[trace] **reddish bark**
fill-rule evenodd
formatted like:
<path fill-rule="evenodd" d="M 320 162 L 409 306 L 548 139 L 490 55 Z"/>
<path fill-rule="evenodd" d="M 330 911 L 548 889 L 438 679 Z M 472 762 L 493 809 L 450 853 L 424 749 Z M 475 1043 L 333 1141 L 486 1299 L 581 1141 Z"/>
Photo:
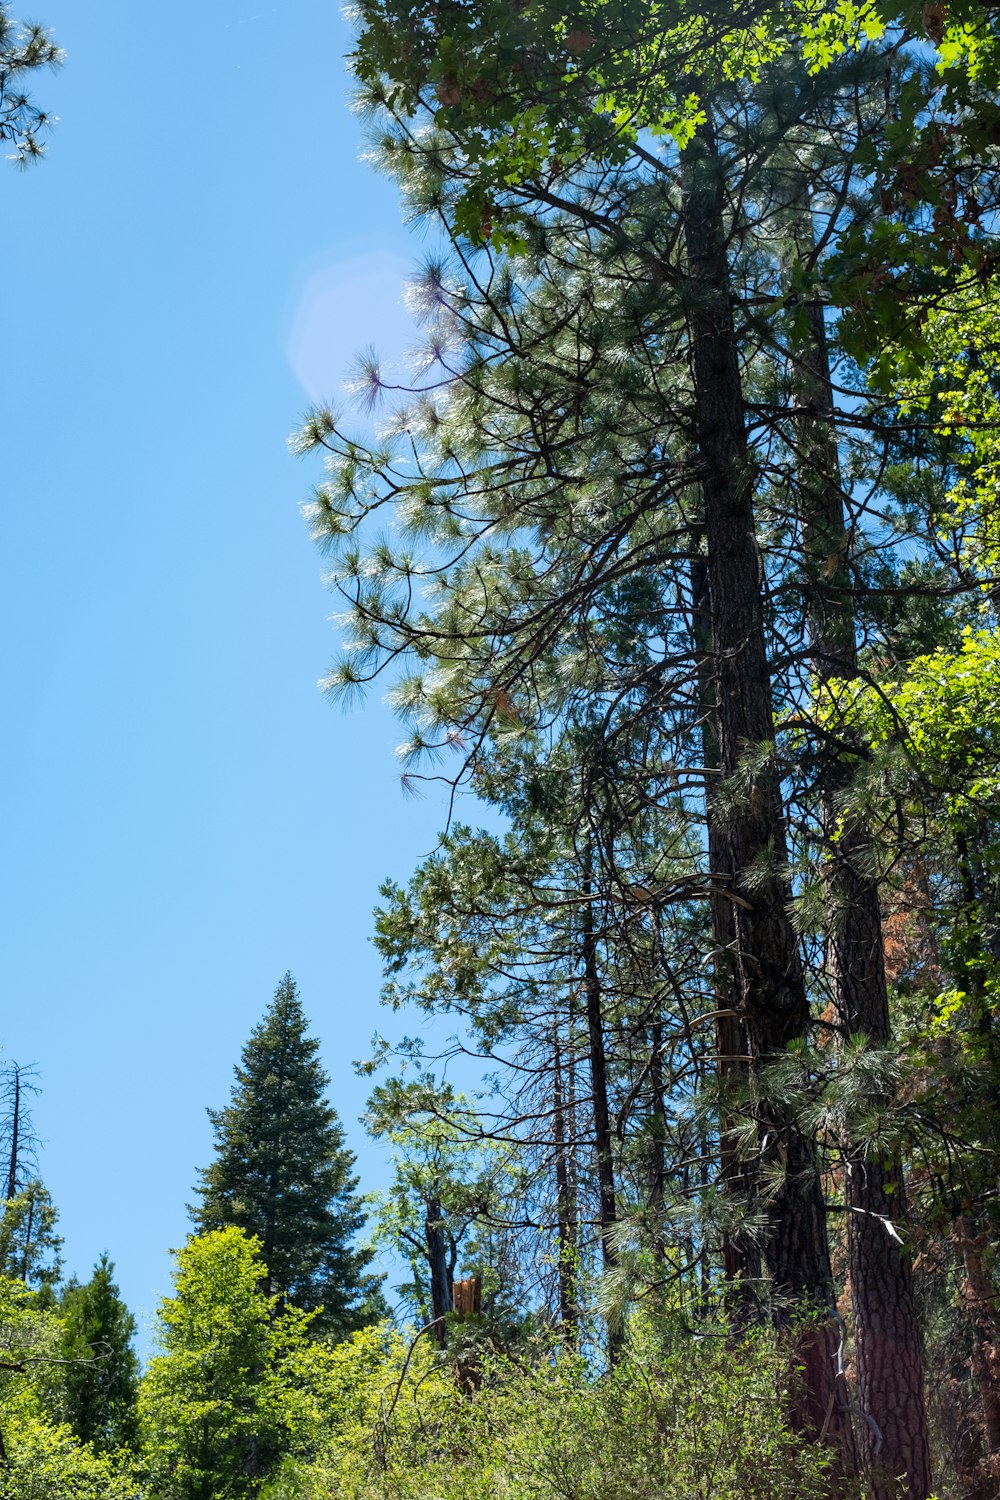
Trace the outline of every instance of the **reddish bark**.
<path fill-rule="evenodd" d="M 910 1256 L 895 1225 L 905 1230 L 906 1196 L 901 1162 L 896 1152 L 866 1152 L 846 1131 L 844 1186 L 848 1217 L 848 1262 L 855 1335 L 860 1454 L 874 1500 L 895 1500 L 902 1475 L 909 1500 L 925 1500 L 931 1485 L 921 1340 L 913 1294 Z M 817 683 L 832 691 L 823 706 L 833 713 L 837 684 L 857 678 L 856 615 L 839 456 L 832 423 L 833 398 L 824 315 L 821 303 L 807 305 L 807 332 L 793 345 L 801 518 L 811 656 Z M 862 820 L 845 801 L 859 753 L 848 726 L 831 722 L 821 752 L 820 789 L 824 810 L 828 926 L 827 964 L 834 1008 L 843 1034 L 881 1048 L 891 1037 L 880 902 L 870 838 Z M 813 248 L 807 184 L 793 164 L 785 177 L 790 237 L 800 256 Z M 877 1108 L 891 1102 L 876 1089 L 869 1102 Z"/>

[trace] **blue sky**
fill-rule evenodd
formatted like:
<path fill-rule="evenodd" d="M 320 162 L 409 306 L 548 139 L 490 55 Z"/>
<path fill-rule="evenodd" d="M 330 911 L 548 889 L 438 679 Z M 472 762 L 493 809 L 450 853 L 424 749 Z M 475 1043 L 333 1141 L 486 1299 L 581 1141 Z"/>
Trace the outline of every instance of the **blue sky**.
<path fill-rule="evenodd" d="M 367 1188 L 384 1180 L 384 1163 L 356 1123 L 368 1087 L 351 1070 L 378 1025 L 379 966 L 367 937 L 378 884 L 388 873 L 402 878 L 434 843 L 443 805 L 402 796 L 393 749 L 402 734 L 375 691 L 363 713 L 334 711 L 315 687 L 335 652 L 331 597 L 298 511 L 318 468 L 289 456 L 285 441 L 311 398 L 336 393 L 361 345 L 398 349 L 407 336 L 400 281 L 421 247 L 404 227 L 394 187 L 363 165 L 343 58 L 350 37 L 336 5 L 311 0 L 170 7 L 117 0 L 40 0 L 38 13 L 68 53 L 62 72 L 39 78 L 34 92 L 60 116 L 45 162 L 25 174 L 0 171 L 4 240 L 3 398 L 0 408 L 5 574 L 2 632 L 5 705 L 4 1001 L 0 1039 L 6 1057 L 37 1064 L 44 1091 L 35 1108 L 44 1174 L 60 1210 L 67 1268 L 84 1276 L 104 1248 L 114 1257 L 124 1295 L 146 1325 L 170 1279 L 168 1248 L 182 1242 L 194 1171 L 211 1153 L 205 1106 L 224 1104 L 239 1048 L 288 967 L 298 979 Z"/>

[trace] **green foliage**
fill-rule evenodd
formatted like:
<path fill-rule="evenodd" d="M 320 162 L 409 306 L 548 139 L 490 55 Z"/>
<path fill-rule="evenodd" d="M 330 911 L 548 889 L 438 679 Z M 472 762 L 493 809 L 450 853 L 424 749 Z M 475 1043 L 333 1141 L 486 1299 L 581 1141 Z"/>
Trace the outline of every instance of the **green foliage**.
<path fill-rule="evenodd" d="M 29 1181 L 14 1198 L 7 1200 L 0 1215 L 0 1274 L 20 1280 L 31 1288 L 52 1288 L 59 1280 L 61 1265 L 59 1253 L 63 1241 L 55 1232 L 58 1214 L 43 1183 L 36 1178 Z"/>
<path fill-rule="evenodd" d="M 315 1430 L 314 1388 L 329 1352 L 309 1339 L 311 1316 L 264 1292 L 265 1271 L 259 1243 L 234 1226 L 191 1239 L 179 1253 L 175 1293 L 160 1306 L 160 1353 L 150 1361 L 140 1389 L 140 1416 L 144 1459 L 154 1500 L 243 1500 L 254 1495 L 284 1455 L 309 1442 Z"/>
<path fill-rule="evenodd" d="M 22 24 L 15 21 L 7 4 L 0 6 L 0 141 L 13 147 L 7 159 L 22 167 L 43 154 L 43 137 L 53 118 L 36 105 L 23 87 L 24 77 L 44 67 L 56 67 L 62 62 L 62 53 L 44 28 L 36 24 Z"/>
<path fill-rule="evenodd" d="M 980 860 L 992 861 L 991 839 L 984 836 L 994 823 L 1000 790 L 1000 643 L 995 632 L 965 628 L 957 651 L 941 649 L 916 658 L 896 677 L 884 677 L 877 685 L 864 683 L 833 689 L 826 712 L 850 728 L 871 748 L 868 782 L 880 781 L 882 794 L 933 816 L 952 845 L 956 837 L 974 838 Z"/>
<path fill-rule="evenodd" d="M 287 1456 L 263 1488 L 261 1500 L 294 1500 L 339 1494 L 361 1474 L 383 1464 L 388 1444 L 408 1446 L 418 1442 L 429 1408 L 443 1408 L 454 1396 L 454 1383 L 446 1366 L 437 1357 L 427 1336 L 412 1339 L 384 1324 L 362 1329 L 335 1347 L 327 1349 L 321 1375 L 315 1385 L 323 1424 L 312 1456 Z"/>
<path fill-rule="evenodd" d="M 354 1158 L 344 1141 L 344 1131 L 326 1097 L 329 1080 L 317 1059 L 318 1043 L 306 1033 L 306 1021 L 291 975 L 286 975 L 276 990 L 273 1003 L 244 1048 L 229 1106 L 209 1113 L 215 1135 L 216 1157 L 201 1173 L 198 1204 L 190 1210 L 199 1232 L 233 1224 L 259 1239 L 267 1271 L 267 1290 L 318 1316 L 314 1329 L 339 1337 L 370 1320 L 378 1311 L 377 1279 L 364 1273 L 371 1254 L 351 1244 L 364 1219 L 352 1170 Z"/>
<path fill-rule="evenodd" d="M 1000 42 L 995 17 L 968 0 L 923 7 L 923 29 L 938 49 L 936 70 L 930 63 L 911 8 L 875 0 L 794 0 L 791 5 L 759 4 L 739 13 L 724 5 L 564 3 L 440 5 L 434 0 L 364 0 L 354 8 L 360 28 L 353 63 L 367 109 L 407 122 L 410 145 L 398 141 L 396 156 L 438 156 L 441 179 L 433 200 L 458 239 L 518 254 L 537 241 L 537 223 L 556 206 L 604 233 L 632 239 L 633 227 L 612 221 L 593 199 L 595 178 L 626 166 L 633 176 L 697 147 L 697 129 L 735 88 L 749 94 L 795 59 L 812 82 L 813 99 L 834 95 L 843 72 L 882 63 L 889 86 L 881 119 L 873 75 L 863 107 L 868 121 L 851 148 L 858 182 L 865 184 L 828 247 L 820 273 L 827 302 L 842 310 L 838 333 L 845 350 L 864 365 L 889 342 L 928 352 L 934 345 L 922 323 L 946 282 L 952 289 L 972 288 L 995 273 L 996 260 L 985 225 L 996 192 L 993 150 L 1000 131 Z M 792 136 L 807 114 L 786 97 L 786 135 Z M 817 266 L 802 266 L 806 280 L 816 281 Z"/>
<path fill-rule="evenodd" d="M 588 1500 L 762 1500 L 816 1500 L 828 1494 L 828 1455 L 820 1449 L 802 1450 L 784 1427 L 779 1391 L 788 1371 L 763 1340 L 734 1351 L 719 1329 L 707 1326 L 700 1337 L 669 1349 L 639 1348 L 613 1372 L 596 1380 L 583 1362 L 540 1346 L 531 1361 L 497 1358 L 483 1365 L 475 1388 L 459 1388 L 430 1360 L 426 1340 L 413 1347 L 408 1365 L 397 1374 L 400 1355 L 397 1344 L 380 1370 L 366 1369 L 357 1383 L 351 1422 L 334 1425 L 330 1451 L 316 1463 L 288 1468 L 266 1492 L 267 1500 L 330 1500 L 532 1500 L 550 1500 L 553 1495 Z"/>
<path fill-rule="evenodd" d="M 980 582 L 979 606 L 985 613 L 1000 566 L 1000 356 L 995 335 L 1000 305 L 994 280 L 984 275 L 957 293 L 943 286 L 922 319 L 926 343 L 917 348 L 888 344 L 881 352 L 872 372 L 879 389 L 895 389 L 903 419 L 930 428 L 930 451 L 944 485 L 933 516 L 940 547 L 948 549 L 966 575 Z"/>
<path fill-rule="evenodd" d="M 60 1363 L 53 1369 L 51 1399 L 55 1411 L 80 1440 L 102 1453 L 133 1445 L 137 1432 L 138 1360 L 132 1346 L 136 1322 L 121 1299 L 113 1276 L 114 1268 L 105 1253 L 95 1267 L 90 1280 L 82 1285 L 73 1279 L 61 1290 L 57 1311 L 61 1329 L 57 1346 Z"/>
<path fill-rule="evenodd" d="M 61 1327 L 51 1306 L 41 1306 L 43 1295 L 32 1292 L 20 1281 L 0 1277 L 0 1431 L 3 1459 L 0 1463 L 0 1500 L 123 1500 L 133 1500 L 139 1489 L 130 1474 L 126 1455 L 102 1456 L 80 1442 L 69 1426 L 51 1419 L 52 1380 L 60 1370 Z"/>
<path fill-rule="evenodd" d="M 524 246 L 524 200 L 566 200 L 573 169 L 618 166 L 638 155 L 647 140 L 665 137 L 671 148 L 688 146 L 713 94 L 736 82 L 757 81 L 765 69 L 799 47 L 814 71 L 882 36 L 886 26 L 870 0 L 825 4 L 802 0 L 790 7 L 761 5 L 741 14 L 718 2 L 689 7 L 672 0 L 595 0 L 569 7 L 562 3 L 439 5 L 433 0 L 361 0 L 354 10 L 360 29 L 352 62 L 367 103 L 386 107 L 396 118 L 423 119 L 461 143 L 462 191 L 455 204 L 454 229 L 471 243 L 515 250 Z"/>
<path fill-rule="evenodd" d="M 918 1182 L 980 1159 L 975 1205 L 995 1194 L 996 1154 L 983 1109 L 962 1107 L 963 1085 L 996 1083 L 997 872 L 992 669 L 984 666 L 997 599 L 995 343 L 996 19 L 963 0 L 914 14 L 879 0 L 809 0 L 736 12 L 718 5 L 360 0 L 355 71 L 380 134 L 377 151 L 415 215 L 435 218 L 456 253 L 428 265 L 412 292 L 429 331 L 423 379 L 389 411 L 378 443 L 361 444 L 319 412 L 303 437 L 330 456 L 310 517 L 347 603 L 348 653 L 330 685 L 347 691 L 405 663 L 393 699 L 408 726 L 404 763 L 444 762 L 512 820 L 506 839 L 455 829 L 406 889 L 387 888 L 377 923 L 390 1003 L 459 1015 L 477 1048 L 523 1076 L 497 1108 L 537 1176 L 517 1208 L 576 1255 L 596 1218 L 611 1289 L 623 1309 L 648 1286 L 671 1308 L 682 1279 L 710 1306 L 720 1257 L 738 1287 L 759 1279 L 759 1245 L 779 1291 L 809 1285 L 833 1304 L 818 1165 L 844 1155 L 852 1258 L 872 1225 L 904 1216 L 896 1149 L 920 1149 Z M 379 1495 L 527 1494 L 540 1473 L 562 1494 L 705 1492 L 674 1441 L 675 1474 L 637 1441 L 619 1454 L 614 1433 L 639 1426 L 624 1406 L 595 1445 L 615 1472 L 572 1467 L 591 1450 L 571 1392 L 560 1391 L 559 1418 L 574 1434 L 554 1469 L 534 1450 L 520 1473 L 511 1429 L 492 1470 L 488 1440 L 448 1414 L 425 1419 L 443 1451 L 377 1481 Z M 877 1304 L 904 1264 L 887 1234 L 871 1252 L 890 1276 L 851 1274 L 859 1344 L 881 1352 L 858 1358 L 860 1403 L 893 1460 L 924 1449 L 919 1379 L 894 1410 L 886 1328 L 905 1325 L 914 1368 L 919 1341 L 904 1277 L 891 1312 Z M 880 957 L 880 899 L 892 902 L 911 875 L 924 896 L 944 992 L 929 1020 L 915 1005 L 894 1039 Z M 423 1194 L 419 1177 L 398 1192 L 395 1230 L 421 1244 Z M 782 1460 L 772 1450 L 721 1493 L 766 1493 Z M 832 1364 L 825 1357 L 814 1403 L 831 1435 L 843 1414 L 821 1389 Z M 566 774 L 556 795 L 532 805 L 550 757 Z M 371 406 L 386 392 L 373 359 L 358 384 Z M 813 1048 L 814 1019 L 825 1010 L 834 1046 Z M 759 641 L 761 671 L 728 672 Z M 713 1044 L 724 1088 L 705 1088 Z M 940 1100 L 958 1106 L 958 1151 Z M 915 872 L 929 827 L 935 848 Z"/>
<path fill-rule="evenodd" d="M 138 1500 L 141 1492 L 138 1481 L 115 1461 L 80 1444 L 67 1426 L 53 1425 L 32 1408 L 30 1398 L 5 1403 L 2 1410 L 7 1464 L 0 1467 L 0 1500 Z"/>
<path fill-rule="evenodd" d="M 371 1196 L 376 1237 L 410 1265 L 411 1279 L 398 1289 L 425 1325 L 435 1316 L 431 1285 L 435 1249 L 438 1245 L 449 1307 L 452 1282 L 459 1276 L 478 1275 L 481 1279 L 483 1310 L 489 1325 L 510 1335 L 525 1320 L 529 1296 L 517 1259 L 514 1234 L 506 1226 L 512 1217 L 511 1206 L 526 1200 L 526 1174 L 514 1143 L 490 1140 L 469 1101 L 427 1075 L 408 1084 L 395 1077 L 375 1089 L 366 1111 L 366 1123 L 373 1136 L 392 1145 L 393 1178 L 389 1189 Z"/>
<path fill-rule="evenodd" d="M 957 642 L 920 655 L 881 679 L 834 690 L 825 709 L 864 747 L 859 772 L 845 799 L 845 811 L 861 805 L 880 834 L 880 858 L 887 895 L 891 892 L 899 909 L 888 930 L 895 941 L 897 1060 L 906 1062 L 902 1112 L 897 1122 L 922 1162 L 912 1191 L 923 1222 L 937 1233 L 947 1233 L 968 1209 L 994 1222 L 996 1170 L 1000 1156 L 996 1109 L 1000 1075 L 1000 640 L 995 631 L 965 627 Z"/>

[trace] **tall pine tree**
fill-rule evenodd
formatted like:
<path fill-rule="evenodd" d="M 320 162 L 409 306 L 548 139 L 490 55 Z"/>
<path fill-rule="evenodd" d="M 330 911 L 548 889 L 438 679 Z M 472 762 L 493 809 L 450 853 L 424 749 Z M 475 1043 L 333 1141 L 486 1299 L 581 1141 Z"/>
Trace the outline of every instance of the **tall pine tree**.
<path fill-rule="evenodd" d="M 216 1157 L 200 1174 L 199 1203 L 190 1209 L 198 1234 L 233 1225 L 259 1238 L 268 1274 L 263 1290 L 308 1311 L 324 1308 L 312 1326 L 331 1336 L 342 1337 L 370 1320 L 378 1303 L 378 1279 L 365 1272 L 371 1255 L 352 1244 L 364 1221 L 353 1170 L 355 1157 L 345 1144 L 343 1129 L 325 1094 L 330 1081 L 317 1058 L 318 1042 L 307 1035 L 307 1025 L 292 975 L 286 973 L 263 1020 L 253 1031 L 242 1053 L 229 1106 L 209 1112 L 215 1136 Z"/>

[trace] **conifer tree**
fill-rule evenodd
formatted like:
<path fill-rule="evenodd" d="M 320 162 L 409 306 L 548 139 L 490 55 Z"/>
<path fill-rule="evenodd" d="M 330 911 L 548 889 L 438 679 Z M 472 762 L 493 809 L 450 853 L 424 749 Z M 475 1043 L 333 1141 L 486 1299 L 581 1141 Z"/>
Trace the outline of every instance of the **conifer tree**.
<path fill-rule="evenodd" d="M 0 1119 L 0 1166 L 5 1184 L 0 1221 L 0 1270 L 4 1275 L 20 1280 L 33 1289 L 50 1291 L 60 1279 L 62 1238 L 56 1232 L 58 1213 L 38 1172 L 38 1142 L 28 1098 L 39 1093 L 35 1070 L 12 1061 L 5 1067 L 0 1090 L 0 1105 L 6 1117 Z"/>
<path fill-rule="evenodd" d="M 56 1415 L 70 1426 L 77 1437 L 103 1453 L 131 1445 L 136 1435 L 139 1366 L 132 1342 L 136 1328 L 135 1320 L 121 1298 L 114 1277 L 114 1266 L 105 1252 L 95 1267 L 90 1280 L 82 1285 L 72 1278 L 61 1292 L 59 1310 L 62 1332 L 59 1345 L 59 1388 L 56 1394 Z"/>
<path fill-rule="evenodd" d="M 941 414 L 951 443 L 969 430 L 968 373 L 928 356 L 926 295 L 981 293 L 995 272 L 996 177 L 971 138 L 996 102 L 964 97 L 998 43 L 989 23 L 966 27 L 962 7 L 928 7 L 923 24 L 954 81 L 942 115 L 927 90 L 941 87 L 886 6 L 860 32 L 820 5 L 801 28 L 789 12 L 635 4 L 470 6 L 365 0 L 353 65 L 383 136 L 378 150 L 415 212 L 434 216 L 454 248 L 415 284 L 413 303 L 432 327 L 420 384 L 391 414 L 376 448 L 363 449 L 321 412 L 308 436 L 331 451 L 330 476 L 311 513 L 318 539 L 337 555 L 336 585 L 351 602 L 351 656 L 330 683 L 350 691 L 385 668 L 413 662 L 394 698 L 414 726 L 408 757 L 458 750 L 456 769 L 481 785 L 483 756 L 501 741 L 544 731 L 601 691 L 594 664 L 613 656 L 605 721 L 614 735 L 642 680 L 658 686 L 641 704 L 651 735 L 677 724 L 675 764 L 700 794 L 713 939 L 720 1079 L 737 1084 L 718 1110 L 720 1182 L 759 1234 L 775 1324 L 794 1333 L 805 1374 L 792 1411 L 794 1426 L 837 1444 L 843 1469 L 855 1465 L 826 1213 L 845 1211 L 850 1252 L 860 1461 L 877 1496 L 931 1489 L 917 1315 L 910 1279 L 903 1156 L 885 1124 L 900 1107 L 892 1015 L 882 955 L 888 873 L 867 752 L 840 710 L 874 668 L 889 599 L 905 590 L 905 555 L 946 570 L 948 593 L 995 586 L 940 553 L 940 500 L 896 510 L 883 483 L 886 411 L 857 403 L 858 391 L 890 393 L 879 366 L 891 341 L 948 387 Z M 795 1071 L 817 1037 L 826 1001 L 842 1046 L 830 1113 L 845 1174 L 844 1204 L 824 1202 L 827 1145 Z M 693 619 L 686 646 L 673 625 L 650 648 L 652 672 L 640 678 L 619 647 L 623 581 L 652 584 L 656 568 L 674 575 L 659 597 L 664 622 Z M 623 810 L 663 804 L 668 779 L 623 785 L 615 767 L 600 768 Z M 635 897 L 601 871 L 601 885 L 580 881 L 582 906 L 627 913 Z M 391 506 L 407 544 L 357 545 L 362 524 Z M 725 1272 L 746 1281 L 754 1260 L 751 1233 L 726 1234 Z M 400 401 L 371 359 L 357 385 L 372 400 Z M 747 1107 L 757 1128 L 748 1156 L 736 1123 Z M 952 530 L 960 538 L 971 514 L 965 490 Z M 650 1088 L 661 1051 L 650 1038 Z M 901 403 L 902 431 L 916 411 Z"/>
<path fill-rule="evenodd" d="M 45 1186 L 39 1178 L 33 1178 L 11 1199 L 5 1201 L 0 1212 L 0 1274 L 23 1282 L 34 1291 L 50 1289 L 60 1280 L 62 1238 L 56 1232 L 58 1213 Z"/>
<path fill-rule="evenodd" d="M 323 1310 L 312 1326 L 334 1336 L 343 1336 L 369 1321 L 378 1304 L 377 1278 L 364 1273 L 371 1256 L 351 1243 L 364 1221 L 353 1172 L 354 1156 L 345 1144 L 343 1129 L 326 1096 L 329 1080 L 317 1058 L 318 1042 L 307 1035 L 307 1025 L 292 975 L 286 973 L 263 1020 L 253 1031 L 243 1052 L 229 1106 L 208 1111 L 215 1135 L 216 1159 L 200 1173 L 199 1203 L 190 1209 L 198 1234 L 232 1225 L 258 1237 L 268 1273 L 263 1290 L 308 1311 Z"/>

